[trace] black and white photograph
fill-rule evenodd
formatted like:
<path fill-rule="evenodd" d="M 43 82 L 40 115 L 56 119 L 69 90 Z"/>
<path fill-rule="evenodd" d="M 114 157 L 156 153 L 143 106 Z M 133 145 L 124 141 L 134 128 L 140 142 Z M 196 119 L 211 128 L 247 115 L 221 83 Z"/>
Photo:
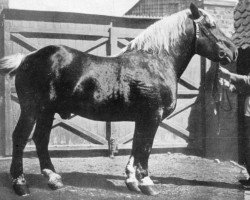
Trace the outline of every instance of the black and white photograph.
<path fill-rule="evenodd" d="M 250 200 L 250 0 L 0 0 L 0 200 Z"/>

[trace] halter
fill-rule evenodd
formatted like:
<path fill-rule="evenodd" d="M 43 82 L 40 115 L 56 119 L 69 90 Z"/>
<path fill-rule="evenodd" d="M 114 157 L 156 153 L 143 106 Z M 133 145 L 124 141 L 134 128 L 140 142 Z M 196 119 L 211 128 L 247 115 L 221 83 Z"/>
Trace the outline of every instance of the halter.
<path fill-rule="evenodd" d="M 210 31 L 201 23 L 205 18 L 203 15 L 197 19 L 193 20 L 195 25 L 196 38 L 195 47 L 195 51 L 197 54 L 197 39 L 201 38 L 200 37 L 200 32 L 204 32 L 202 33 L 211 40 L 215 42 L 216 43 L 220 42 L 219 41 L 215 35 Z"/>

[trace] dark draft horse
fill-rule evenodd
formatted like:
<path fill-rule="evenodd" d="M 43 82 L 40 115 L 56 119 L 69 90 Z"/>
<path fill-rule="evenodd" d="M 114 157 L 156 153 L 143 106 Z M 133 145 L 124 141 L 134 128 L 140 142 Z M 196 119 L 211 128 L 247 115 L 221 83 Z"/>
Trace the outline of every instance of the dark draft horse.
<path fill-rule="evenodd" d="M 233 43 L 221 32 L 210 15 L 203 10 L 191 3 L 190 8 L 164 18 L 153 24 L 132 41 L 128 45 L 120 54 L 110 57 L 101 57 L 92 55 L 64 46 L 51 45 L 40 49 L 27 55 L 18 54 L 3 58 L 0 62 L 0 69 L 2 73 L 16 76 L 15 83 L 16 89 L 20 103 L 21 111 L 20 117 L 13 133 L 13 153 L 10 171 L 14 190 L 19 195 L 28 195 L 29 191 L 23 172 L 23 166 L 22 159 L 25 146 L 33 128 L 36 122 L 33 138 L 36 148 L 42 173 L 48 178 L 49 187 L 56 189 L 63 186 L 60 175 L 56 172 L 49 155 L 48 148 L 50 133 L 55 113 L 59 114 L 63 119 L 67 119 L 73 113 L 92 120 L 109 121 L 135 121 L 135 129 L 131 154 L 126 169 L 126 185 L 130 190 L 150 195 L 157 194 L 148 173 L 148 161 L 156 131 L 161 121 L 169 115 L 176 108 L 177 92 L 177 82 L 194 54 L 198 54 L 214 61 L 226 64 L 237 59 L 237 50 Z"/>

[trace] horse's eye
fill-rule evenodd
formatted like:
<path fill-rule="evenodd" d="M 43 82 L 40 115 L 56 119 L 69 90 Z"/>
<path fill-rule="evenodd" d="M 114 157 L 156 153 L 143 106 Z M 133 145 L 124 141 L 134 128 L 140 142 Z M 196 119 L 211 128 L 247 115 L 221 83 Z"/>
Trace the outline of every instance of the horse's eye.
<path fill-rule="evenodd" d="M 206 23 L 205 26 L 208 28 L 216 28 L 216 25 L 213 23 L 214 24 L 210 23 Z"/>
<path fill-rule="evenodd" d="M 210 24 L 211 26 L 211 28 L 216 28 L 216 24 L 214 23 Z"/>

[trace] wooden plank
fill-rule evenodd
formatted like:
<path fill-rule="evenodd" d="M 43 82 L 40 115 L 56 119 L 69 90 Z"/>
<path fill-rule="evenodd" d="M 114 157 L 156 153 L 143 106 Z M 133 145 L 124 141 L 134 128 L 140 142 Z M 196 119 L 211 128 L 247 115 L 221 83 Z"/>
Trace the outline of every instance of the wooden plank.
<path fill-rule="evenodd" d="M 107 42 L 108 40 L 108 38 L 102 38 L 98 39 L 97 41 L 95 41 L 89 45 L 87 45 L 85 46 L 83 51 L 86 53 L 88 53 L 97 48 L 101 46 Z"/>
<path fill-rule="evenodd" d="M 120 147 L 120 144 L 123 144 L 128 142 L 132 140 L 134 135 L 134 133 L 129 133 L 131 134 L 128 134 L 120 139 L 119 138 L 117 142 L 119 145 Z"/>
<path fill-rule="evenodd" d="M 65 29 L 57 27 L 56 29 L 52 29 L 37 27 L 27 27 L 17 26 L 14 26 L 10 27 L 10 32 L 15 33 L 37 33 L 42 34 L 61 35 L 65 34 L 66 35 L 81 35 L 92 36 L 96 36 L 109 37 L 109 33 L 105 31 L 101 30 L 85 29 Z"/>
<path fill-rule="evenodd" d="M 105 150 L 109 149 L 107 145 L 50 145 L 49 147 L 49 151 L 70 151 L 74 150 L 78 151 L 85 150 Z M 178 144 L 178 146 L 174 147 L 170 145 L 162 145 L 154 144 L 152 148 L 153 149 L 166 149 L 170 148 L 174 150 L 175 149 L 182 148 L 186 148 L 188 147 L 184 144 Z M 25 152 L 36 151 L 36 149 L 35 145 L 30 145 L 25 147 Z M 119 144 L 119 149 L 127 149 L 131 150 L 131 144 L 121 144 L 120 146 Z M 128 153 L 129 155 L 129 152 Z"/>
<path fill-rule="evenodd" d="M 127 46 L 129 43 L 129 41 L 125 39 L 120 39 L 117 41 L 125 46 Z"/>
<path fill-rule="evenodd" d="M 188 138 L 189 133 L 188 131 L 179 126 L 172 122 L 167 121 L 167 123 L 161 123 L 160 126 L 161 127 L 166 129 L 172 132 L 172 133 L 185 140 L 188 142 L 189 140 L 189 136 Z"/>
<path fill-rule="evenodd" d="M 11 40 L 22 46 L 28 50 L 30 51 L 34 51 L 40 48 L 35 44 L 31 42 L 31 41 L 20 34 L 18 33 L 12 33 L 11 36 Z"/>
<path fill-rule="evenodd" d="M 71 131 L 75 134 L 82 138 L 87 140 L 93 143 L 98 144 L 107 144 L 107 141 L 102 137 L 84 129 L 69 121 L 65 121 L 58 119 L 54 119 L 53 128 L 59 125 Z"/>
<path fill-rule="evenodd" d="M 197 90 L 178 90 L 178 98 L 191 98 L 198 95 L 199 93 L 199 91 Z"/>
<path fill-rule="evenodd" d="M 144 29 L 137 29 L 121 28 L 115 27 L 114 29 L 115 35 L 118 35 L 120 39 L 121 38 L 134 38 L 140 34 Z"/>
<path fill-rule="evenodd" d="M 169 119 L 170 119 L 179 114 L 185 110 L 189 108 L 195 104 L 196 103 L 196 99 L 198 98 L 194 98 L 189 101 L 177 107 L 177 109 L 175 109 L 175 110 L 171 115 L 166 118 Z"/>
<path fill-rule="evenodd" d="M 53 157 L 77 157 L 102 156 L 106 156 L 107 154 L 107 145 L 101 145 L 89 146 L 85 145 L 81 146 L 75 146 L 60 145 L 56 146 L 49 146 L 50 156 Z M 176 145 L 174 148 L 171 144 L 161 145 L 154 144 L 152 148 L 152 153 L 150 154 L 169 153 L 169 152 L 176 153 L 183 153 L 200 156 L 199 152 L 197 152 L 197 149 L 191 148 L 186 144 Z M 26 146 L 24 154 L 24 157 L 36 157 L 37 155 L 35 146 Z M 131 144 L 126 144 L 124 145 L 120 145 L 119 148 L 119 155 L 127 155 L 131 154 Z M 6 158 L 1 158 L 0 156 L 0 161 L 6 159 Z M 10 159 L 11 159 L 11 157 L 7 157 Z"/>
<path fill-rule="evenodd" d="M 186 77 L 181 77 L 181 80 L 180 78 L 179 83 L 183 85 L 189 89 L 194 90 L 198 90 L 199 88 L 199 86 L 197 87 L 195 82 L 194 82 Z"/>

